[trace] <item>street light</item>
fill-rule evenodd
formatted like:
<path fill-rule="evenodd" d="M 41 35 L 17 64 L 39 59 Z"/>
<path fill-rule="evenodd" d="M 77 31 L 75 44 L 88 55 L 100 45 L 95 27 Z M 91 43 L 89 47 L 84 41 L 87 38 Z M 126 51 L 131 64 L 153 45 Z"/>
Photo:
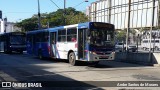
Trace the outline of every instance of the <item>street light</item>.
<path fill-rule="evenodd" d="M 64 0 L 64 16 L 63 14 L 64 20 L 64 25 L 66 25 L 66 21 L 65 17 L 66 13 L 66 0 Z M 88 0 L 84 0 L 84 1 L 75 6 L 74 7 L 74 8 L 85 2 L 90 2 Z"/>
<path fill-rule="evenodd" d="M 84 1 L 75 6 L 74 7 L 74 8 L 85 2 L 90 2 L 88 0 L 84 0 Z"/>

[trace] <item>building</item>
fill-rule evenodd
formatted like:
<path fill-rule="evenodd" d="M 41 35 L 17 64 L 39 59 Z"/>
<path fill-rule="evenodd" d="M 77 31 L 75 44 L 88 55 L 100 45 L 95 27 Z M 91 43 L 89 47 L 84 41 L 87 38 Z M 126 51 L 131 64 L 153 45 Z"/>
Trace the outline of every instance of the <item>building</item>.
<path fill-rule="evenodd" d="M 12 22 L 7 22 L 6 25 L 6 32 L 12 32 L 21 31 L 21 28 L 20 28 L 14 25 L 16 24 Z"/>
<path fill-rule="evenodd" d="M 151 27 L 152 23 L 152 18 L 153 6 L 154 8 L 154 22 L 153 26 L 155 27 L 159 27 L 160 25 L 160 1 L 158 0 L 101 0 L 94 2 L 88 7 L 86 11 L 89 11 L 89 14 L 86 15 L 89 15 L 90 21 L 103 22 L 111 23 L 114 24 L 116 29 L 126 29 L 128 24 L 128 18 L 130 12 L 130 28 L 139 29 L 147 27 Z M 129 5 L 129 1 L 131 1 L 130 3 Z M 130 11 L 129 9 L 130 6 Z"/>
<path fill-rule="evenodd" d="M 3 19 L 0 19 L 0 33 L 8 32 L 12 32 L 21 31 L 21 28 L 18 28 L 16 25 L 15 27 L 15 23 L 11 22 L 8 22 Z"/>
<path fill-rule="evenodd" d="M 158 17 L 159 15 L 158 23 L 159 21 L 158 25 L 160 28 L 160 0 L 159 3 L 159 12 Z"/>
<path fill-rule="evenodd" d="M 0 33 L 4 33 L 5 31 L 5 25 L 3 19 L 0 19 Z"/>
<path fill-rule="evenodd" d="M 3 20 L 2 15 L 2 11 L 0 9 L 0 33 L 9 32 L 21 31 L 21 28 L 16 27 L 15 24 L 16 23 L 11 22 L 7 22 L 7 18 L 4 18 Z"/>

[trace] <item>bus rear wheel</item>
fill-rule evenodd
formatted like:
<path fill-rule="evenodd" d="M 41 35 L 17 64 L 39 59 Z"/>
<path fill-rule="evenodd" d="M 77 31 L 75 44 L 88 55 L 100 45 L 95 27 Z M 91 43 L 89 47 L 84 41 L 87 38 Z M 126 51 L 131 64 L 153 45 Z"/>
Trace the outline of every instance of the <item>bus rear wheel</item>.
<path fill-rule="evenodd" d="M 76 58 L 74 52 L 70 52 L 72 53 L 69 53 L 68 60 L 69 58 L 69 63 L 74 66 L 77 64 Z"/>

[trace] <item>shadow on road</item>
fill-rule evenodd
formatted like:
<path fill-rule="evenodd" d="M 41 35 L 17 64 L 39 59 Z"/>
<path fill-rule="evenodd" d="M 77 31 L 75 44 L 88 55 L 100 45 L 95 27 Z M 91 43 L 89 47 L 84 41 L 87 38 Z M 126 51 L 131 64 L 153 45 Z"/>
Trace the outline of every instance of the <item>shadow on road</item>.
<path fill-rule="evenodd" d="M 59 60 L 54 60 L 54 61 L 50 59 L 40 60 L 31 57 L 26 55 L 12 54 L 13 55 L 0 54 L 1 59 L 0 62 L 0 71 L 5 73 L 6 74 L 10 77 L 15 79 L 17 81 L 25 83 L 42 83 L 42 86 L 45 88 L 30 88 L 30 90 L 50 90 L 65 90 L 63 89 L 67 88 L 67 90 L 76 90 L 74 89 L 81 90 L 92 89 L 105 90 L 100 87 L 96 86 L 97 85 L 93 82 L 92 84 L 92 81 L 78 81 L 76 80 L 63 75 L 61 75 L 55 72 L 51 72 L 44 70 L 51 68 L 51 67 L 43 65 L 44 64 L 49 64 L 53 65 L 53 63 L 59 63 Z M 5 77 L 7 76 L 1 76 L 0 74 L 0 78 L 3 78 L 2 82 L 3 81 L 7 81 L 9 82 L 12 81 Z M 43 64 L 40 66 L 38 65 Z M 63 59 L 62 62 L 64 62 Z M 52 68 L 54 68 L 53 66 Z M 87 83 L 88 82 L 90 83 Z"/>

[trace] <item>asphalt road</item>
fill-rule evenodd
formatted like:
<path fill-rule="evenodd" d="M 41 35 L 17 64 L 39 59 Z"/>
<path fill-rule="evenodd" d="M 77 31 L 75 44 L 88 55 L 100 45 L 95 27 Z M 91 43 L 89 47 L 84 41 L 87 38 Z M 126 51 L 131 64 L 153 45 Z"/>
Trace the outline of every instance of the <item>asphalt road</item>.
<path fill-rule="evenodd" d="M 33 82 L 37 82 L 42 83 L 43 88 L 20 88 L 16 87 L 8 88 L 9 89 L 15 89 L 44 90 L 50 89 L 51 90 L 76 90 L 74 89 L 81 90 L 87 90 L 85 89 L 92 90 L 115 90 L 138 89 L 159 90 L 160 88 L 160 84 L 158 84 L 158 87 L 153 87 L 155 86 L 149 87 L 141 87 L 115 86 L 117 85 L 119 81 L 123 81 L 119 83 L 127 82 L 133 83 L 135 83 L 131 81 L 160 81 L 160 67 L 144 66 L 135 64 L 131 64 L 119 62 L 111 61 L 104 61 L 100 62 L 100 64 L 96 66 L 89 64 L 81 62 L 78 66 L 72 66 L 64 61 L 65 60 L 56 60 L 50 59 L 40 60 L 35 57 L 25 54 L 11 54 L 11 55 L 0 53 L 0 81 L 8 81 L 8 82 L 12 81 L 28 83 Z M 3 89 L 7 89 L 5 88 L 0 88 L 0 90 Z M 113 86 L 109 84 L 113 83 Z M 111 82 L 113 81 L 117 81 L 118 82 Z"/>

